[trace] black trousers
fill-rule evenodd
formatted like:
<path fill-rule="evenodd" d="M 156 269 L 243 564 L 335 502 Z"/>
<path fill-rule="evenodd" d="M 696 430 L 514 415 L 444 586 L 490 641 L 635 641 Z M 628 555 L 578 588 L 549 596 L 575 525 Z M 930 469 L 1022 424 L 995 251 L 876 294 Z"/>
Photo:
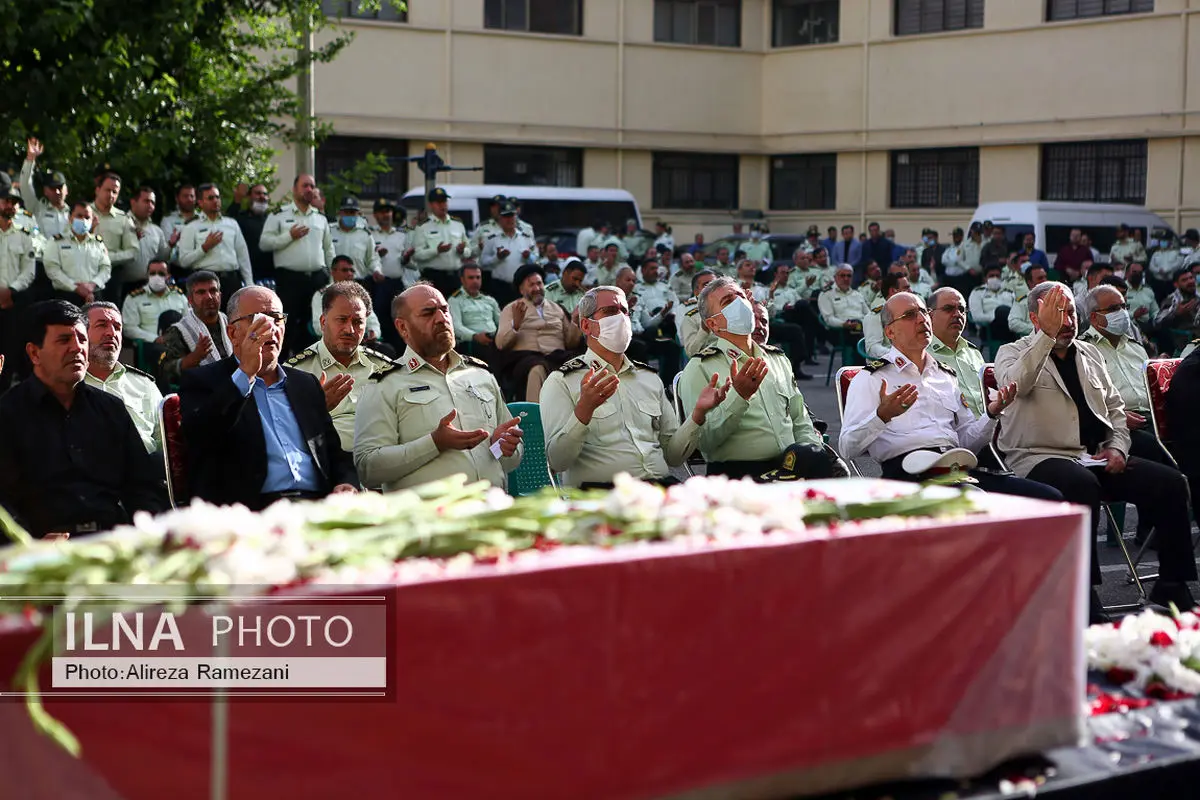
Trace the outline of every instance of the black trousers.
<path fill-rule="evenodd" d="M 809 346 L 808 356 L 812 355 L 812 348 L 823 339 L 823 329 L 816 311 L 815 303 L 805 300 L 799 300 L 789 308 L 784 310 L 781 317 L 785 322 L 800 326 L 804 333 L 806 341 Z M 774 323 L 771 329 L 774 330 Z"/>
<path fill-rule="evenodd" d="M 1067 501 L 1088 506 L 1092 511 L 1091 560 L 1092 584 L 1101 584 L 1101 575 L 1095 546 L 1102 501 L 1120 501 L 1134 503 L 1155 529 L 1160 561 L 1160 578 L 1169 581 L 1193 581 L 1198 578 L 1191 540 L 1186 477 L 1176 469 L 1131 455 L 1123 472 L 1114 474 L 1106 473 L 1103 467 L 1084 467 L 1072 460 L 1052 457 L 1041 462 L 1029 472 L 1028 479 L 1056 487 Z"/>
<path fill-rule="evenodd" d="M 770 324 L 769 337 L 769 343 L 782 347 L 786 344 L 786 349 L 793 368 L 794 375 L 803 371 L 803 367 L 810 354 L 803 329 L 800 325 L 777 321 Z"/>
<path fill-rule="evenodd" d="M 279 267 L 276 271 L 276 290 L 288 319 L 285 331 L 284 355 L 294 354 L 303 349 L 315 339 L 309 328 L 312 321 L 312 298 L 315 292 L 325 287 L 329 281 L 329 274 L 324 268 L 308 273 Z M 224 279 L 221 287 L 224 291 Z M 223 294 L 223 301 L 227 299 Z"/>

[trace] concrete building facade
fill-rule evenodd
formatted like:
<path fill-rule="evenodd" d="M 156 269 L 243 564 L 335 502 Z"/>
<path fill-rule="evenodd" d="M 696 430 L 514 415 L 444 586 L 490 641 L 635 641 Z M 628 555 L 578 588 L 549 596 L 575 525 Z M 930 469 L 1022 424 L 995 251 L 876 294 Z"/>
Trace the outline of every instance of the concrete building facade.
<path fill-rule="evenodd" d="M 334 62 L 315 70 L 315 110 L 337 133 L 317 154 L 318 173 L 338 167 L 360 150 L 385 148 L 394 156 L 418 155 L 432 141 L 451 164 L 485 166 L 485 173 L 450 173 L 445 183 L 538 182 L 628 189 L 635 194 L 647 221 L 667 220 L 681 242 L 699 229 L 711 237 L 761 213 L 776 232 L 878 220 L 909 242 L 928 224 L 947 236 L 980 202 L 1043 199 L 1138 202 L 1151 207 L 1179 229 L 1200 225 L 1200 79 L 1190 80 L 1200 59 L 1200 0 L 408 0 L 407 15 L 385 7 L 377 19 L 357 17 L 354 2 L 328 0 L 327 7 L 356 38 Z M 403 167 L 377 189 L 393 194 L 422 183 L 414 167 Z M 284 152 L 279 177 L 291 181 L 294 159 Z"/>

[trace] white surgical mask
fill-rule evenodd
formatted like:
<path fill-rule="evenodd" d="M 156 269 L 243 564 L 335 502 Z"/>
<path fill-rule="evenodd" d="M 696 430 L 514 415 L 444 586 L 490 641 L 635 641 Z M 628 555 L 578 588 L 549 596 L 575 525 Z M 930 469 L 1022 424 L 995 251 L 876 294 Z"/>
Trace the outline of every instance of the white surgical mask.
<path fill-rule="evenodd" d="M 750 335 L 754 329 L 754 312 L 750 303 L 743 297 L 738 297 L 723 308 L 722 313 L 726 321 L 726 331 L 732 335 Z"/>
<path fill-rule="evenodd" d="M 631 320 L 628 314 L 621 313 L 598 320 L 599 332 L 595 338 L 601 346 L 614 353 L 625 353 L 632 339 L 632 327 Z"/>
<path fill-rule="evenodd" d="M 157 294 L 163 292 L 167 287 L 167 277 L 159 274 L 155 274 L 148 277 L 148 287 L 150 291 Z"/>
<path fill-rule="evenodd" d="M 1131 319 L 1128 311 L 1124 309 L 1120 309 L 1104 315 L 1106 323 L 1105 330 L 1110 333 L 1117 336 L 1129 334 L 1131 326 Z"/>
<path fill-rule="evenodd" d="M 997 277 L 992 277 L 987 279 L 986 284 L 986 288 L 990 291 L 998 291 L 1001 289 L 1002 285 L 1001 279 Z"/>
<path fill-rule="evenodd" d="M 1113 272 L 1115 277 L 1124 279 L 1126 274 L 1124 270 L 1118 270 Z"/>

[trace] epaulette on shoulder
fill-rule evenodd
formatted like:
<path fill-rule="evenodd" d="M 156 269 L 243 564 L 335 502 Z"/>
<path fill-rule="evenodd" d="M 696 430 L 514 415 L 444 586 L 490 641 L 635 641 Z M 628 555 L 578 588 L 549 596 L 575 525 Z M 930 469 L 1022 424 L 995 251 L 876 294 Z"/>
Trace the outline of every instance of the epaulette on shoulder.
<path fill-rule="evenodd" d="M 285 363 L 289 366 L 296 366 L 314 358 L 317 354 L 316 349 L 306 349 L 288 359 Z"/>
<path fill-rule="evenodd" d="M 450 296 L 451 297 L 457 297 L 461 295 L 462 294 L 462 290 L 461 288 L 459 289 L 454 291 Z"/>
<path fill-rule="evenodd" d="M 391 362 L 391 364 L 383 369 L 372 373 L 369 377 L 370 380 L 375 381 L 380 381 L 385 377 L 402 368 L 402 364 L 395 362 Z"/>
<path fill-rule="evenodd" d="M 558 368 L 558 371 L 566 374 L 586 367 L 587 365 L 583 358 L 575 358 L 568 361 Z"/>
<path fill-rule="evenodd" d="M 133 290 L 129 293 L 129 296 L 138 296 L 146 294 L 146 288 L 142 287 L 137 289 Z"/>
<path fill-rule="evenodd" d="M 178 294 L 185 295 L 186 293 L 184 289 L 180 287 L 176 286 L 172 286 L 171 291 Z"/>
<path fill-rule="evenodd" d="M 459 217 L 451 215 L 449 218 L 450 220 L 461 223 L 462 221 Z"/>
<path fill-rule="evenodd" d="M 871 309 L 872 313 L 879 313 L 882 309 L 884 305 L 885 304 L 881 304 Z"/>
<path fill-rule="evenodd" d="M 695 356 L 702 358 L 720 354 L 721 352 L 719 348 L 710 346 L 702 349 Z"/>
<path fill-rule="evenodd" d="M 156 383 L 156 378 L 152 375 L 133 366 L 126 365 L 126 371 L 143 377 L 151 381 Z"/>
<path fill-rule="evenodd" d="M 1194 345 L 1200 347 L 1200 338 L 1196 338 L 1196 339 L 1191 340 L 1189 344 Z"/>
<path fill-rule="evenodd" d="M 488 363 L 478 358 L 468 355 L 466 355 L 462 357 L 462 361 L 478 368 L 488 369 Z"/>
<path fill-rule="evenodd" d="M 869 359 L 863 369 L 868 372 L 873 372 L 889 364 L 888 361 L 881 359 Z"/>
<path fill-rule="evenodd" d="M 53 239 L 57 241 L 61 241 L 63 239 L 63 235 L 60 233 L 53 235 Z"/>
<path fill-rule="evenodd" d="M 103 238 L 101 234 L 98 233 L 94 235 L 94 237 L 95 241 L 103 243 Z"/>
<path fill-rule="evenodd" d="M 767 352 L 779 354 L 784 352 L 780 347 L 766 343 L 758 345 L 761 349 Z"/>
<path fill-rule="evenodd" d="M 657 369 L 647 364 L 633 359 L 629 359 L 631 364 L 640 369 L 645 370 L 652 372 L 657 373 Z"/>
<path fill-rule="evenodd" d="M 198 214 L 191 219 L 185 222 L 184 225 L 189 225 L 198 222 L 203 216 Z"/>
<path fill-rule="evenodd" d="M 699 307 L 695 307 L 685 312 L 685 316 L 693 316 L 699 313 Z"/>
<path fill-rule="evenodd" d="M 943 370 L 953 376 L 957 377 L 957 373 L 955 369 L 936 359 L 934 359 L 935 363 Z"/>

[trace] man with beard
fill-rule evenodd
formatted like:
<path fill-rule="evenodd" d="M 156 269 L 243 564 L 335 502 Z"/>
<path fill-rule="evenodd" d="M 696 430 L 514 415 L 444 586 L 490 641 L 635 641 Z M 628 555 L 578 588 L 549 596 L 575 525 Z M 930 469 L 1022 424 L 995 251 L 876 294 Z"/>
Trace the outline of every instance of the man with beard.
<path fill-rule="evenodd" d="M 1195 275 L 1189 268 L 1181 268 L 1174 277 L 1175 291 L 1166 297 L 1155 319 L 1155 326 L 1164 332 L 1160 337 L 1160 348 L 1167 352 L 1173 352 L 1175 343 L 1171 339 L 1170 329 L 1178 329 L 1189 334 L 1188 338 L 1195 338 L 1200 332 L 1200 300 L 1197 296 Z"/>
<path fill-rule="evenodd" d="M 391 367 L 394 362 L 370 349 L 362 347 L 368 319 L 373 313 L 371 297 L 360 284 L 352 280 L 340 280 L 323 290 L 319 318 L 321 339 L 286 362 L 290 366 L 317 376 L 324 389 L 327 407 L 339 436 L 343 450 L 353 453 L 355 416 L 357 405 L 370 377 Z"/>
<path fill-rule="evenodd" d="M 1129 455 L 1131 442 L 1125 414 L 1125 406 L 1106 369 L 1104 359 L 1093 345 L 1076 339 L 1077 326 L 1071 292 L 1062 283 L 1046 282 L 1031 289 L 1029 303 L 1033 333 L 998 350 L 995 367 L 999 384 L 1017 383 L 1019 400 L 1007 411 L 998 442 L 1015 474 L 1058 488 L 1066 500 L 1091 508 L 1092 584 L 1098 585 L 1102 578 L 1094 547 L 1102 500 L 1133 502 L 1155 528 L 1160 558 L 1160 576 L 1149 596 L 1151 602 L 1187 610 L 1196 605 L 1185 582 L 1198 579 L 1191 541 L 1187 484 L 1183 475 L 1169 467 Z M 1093 590 L 1091 615 L 1094 622 L 1106 616 Z"/>
<path fill-rule="evenodd" d="M 115 304 L 101 301 L 88 304 L 82 309 L 87 319 L 88 351 L 88 367 L 84 382 L 120 399 L 131 417 L 148 453 L 159 452 L 162 448 L 159 433 L 159 408 L 163 398 L 152 376 L 135 368 L 121 363 L 118 359 L 122 344 L 123 319 Z"/>
<path fill-rule="evenodd" d="M 568 314 L 572 314 L 584 294 L 582 287 L 585 274 L 585 268 L 579 259 L 572 257 L 567 259 L 563 266 L 560 280 L 546 287 L 546 298 L 560 305 Z"/>
<path fill-rule="evenodd" d="M 1129 311 L 1135 324 L 1142 330 L 1143 334 L 1148 333 L 1159 310 L 1154 289 L 1145 283 L 1145 265 L 1133 261 L 1126 269 L 1125 276 L 1128 286 L 1126 294 L 1126 301 L 1129 307 Z"/>
<path fill-rule="evenodd" d="M 271 254 L 263 251 L 259 245 L 262 232 L 266 222 L 270 206 L 269 194 L 265 185 L 256 184 L 249 188 L 249 204 L 245 210 L 238 210 L 234 217 L 242 233 L 249 255 L 253 280 L 258 281 L 274 278 L 274 262 Z"/>
<path fill-rule="evenodd" d="M 393 491 L 462 473 L 471 481 L 486 480 L 503 488 L 507 474 L 518 466 L 522 456 L 520 420 L 511 415 L 496 381 L 484 362 L 454 352 L 455 338 L 449 306 L 439 291 L 428 284 L 418 284 L 395 297 L 392 307 L 393 320 L 407 348 L 393 368 L 373 375 L 356 414 L 354 459 L 365 485 Z"/>
<path fill-rule="evenodd" d="M 612 286 L 590 289 L 579 304 L 580 324 L 588 345 L 585 355 L 571 360 L 549 377 L 542 391 L 542 417 L 548 462 L 552 471 L 565 473 L 565 483 L 582 488 L 611 488 L 615 474 L 625 472 L 640 479 L 666 484 L 678 482 L 670 476 L 670 466 L 680 466 L 696 447 L 708 412 L 724 400 L 731 384 L 727 377 L 720 386 L 716 374 L 702 391 L 689 418 L 681 425 L 656 370 L 624 355 L 633 337 L 630 313 L 624 291 Z"/>
<path fill-rule="evenodd" d="M 205 364 L 213 363 L 232 355 L 233 347 L 227 335 L 227 319 L 220 310 L 221 300 L 220 281 L 214 273 L 200 270 L 189 276 L 186 283 L 188 307 L 181 320 L 169 327 L 163 336 L 165 350 L 159 361 L 159 380 L 167 384 L 178 383 L 183 372 Z"/>
<path fill-rule="evenodd" d="M 319 499 L 331 493 L 356 492 L 357 480 L 350 455 L 343 450 L 327 407 L 327 399 L 318 378 L 302 371 L 283 367 L 278 362 L 288 317 L 278 296 L 267 288 L 254 286 L 238 290 L 229 300 L 227 334 L 233 346 L 233 356 L 184 372 L 181 383 L 182 435 L 187 444 L 189 489 L 193 496 L 218 505 L 240 504 L 259 511 L 279 499 Z"/>
<path fill-rule="evenodd" d="M 15 192 L 8 174 L 0 172 L 0 357 L 6 357 L 11 368 L 9 373 L 0 373 L 0 393 L 6 387 L 10 376 L 18 364 L 23 342 L 19 334 L 18 321 L 20 310 L 24 305 L 25 293 L 31 286 L 35 277 L 35 250 L 33 236 L 13 223 L 16 210 Z"/>
<path fill-rule="evenodd" d="M 581 332 L 557 303 L 545 303 L 545 291 L 541 269 L 534 265 L 525 265 L 517 271 L 513 284 L 520 297 L 503 308 L 495 343 L 500 352 L 496 364 L 497 374 L 524 395 L 525 401 L 538 402 L 542 385 L 551 370 L 561 366 L 570 356 L 570 351 L 580 344 Z"/>
<path fill-rule="evenodd" d="M 121 400 L 86 384 L 88 340 L 84 314 L 69 302 L 52 300 L 30 306 L 26 353 L 33 365 L 33 375 L 0 398 L 0 502 L 30 534 L 41 537 L 53 533 L 56 537 L 100 532 L 130 521 L 137 510 L 160 511 L 166 507 L 160 470 L 148 452 Z"/>

